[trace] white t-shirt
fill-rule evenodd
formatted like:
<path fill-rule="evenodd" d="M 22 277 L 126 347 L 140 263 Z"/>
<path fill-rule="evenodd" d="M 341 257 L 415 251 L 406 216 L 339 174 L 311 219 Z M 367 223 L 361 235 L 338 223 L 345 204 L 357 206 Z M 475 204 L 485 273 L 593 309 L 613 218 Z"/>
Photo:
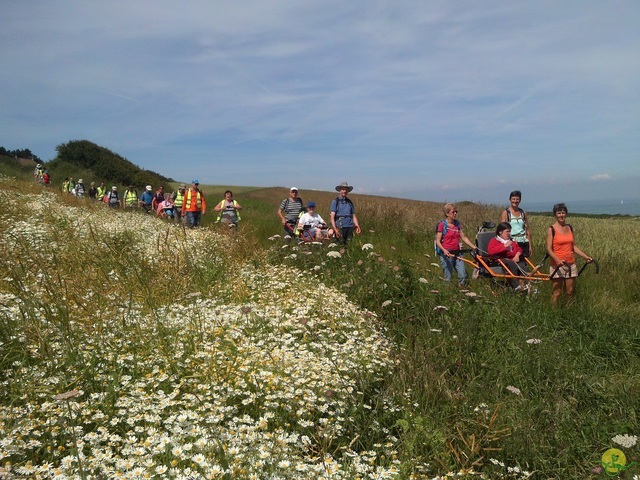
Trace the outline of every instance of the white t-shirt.
<path fill-rule="evenodd" d="M 325 223 L 321 216 L 317 213 L 311 214 L 309 212 L 305 212 L 300 218 L 298 223 L 304 226 L 309 224 L 312 228 L 316 228 L 320 225 Z"/>

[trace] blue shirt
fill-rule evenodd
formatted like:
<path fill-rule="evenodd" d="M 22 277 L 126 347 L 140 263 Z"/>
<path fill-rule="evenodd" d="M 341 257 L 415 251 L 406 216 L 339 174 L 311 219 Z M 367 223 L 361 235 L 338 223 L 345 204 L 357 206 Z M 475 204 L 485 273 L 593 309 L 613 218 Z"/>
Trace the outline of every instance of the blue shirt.
<path fill-rule="evenodd" d="M 335 212 L 335 222 L 337 227 L 354 227 L 355 225 L 353 218 L 355 212 L 355 208 L 352 202 L 347 198 L 338 197 L 332 201 L 330 209 L 331 212 Z"/>
<path fill-rule="evenodd" d="M 146 205 L 151 205 L 154 196 L 153 195 L 151 192 L 146 191 L 141 195 L 140 200 Z"/>

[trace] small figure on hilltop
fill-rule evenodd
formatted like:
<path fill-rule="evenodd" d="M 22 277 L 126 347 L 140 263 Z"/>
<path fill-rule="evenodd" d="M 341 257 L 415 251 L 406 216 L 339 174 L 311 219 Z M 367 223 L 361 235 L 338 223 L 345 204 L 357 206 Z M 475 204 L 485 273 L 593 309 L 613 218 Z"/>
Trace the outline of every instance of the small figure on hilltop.
<path fill-rule="evenodd" d="M 589 264 L 594 260 L 582 251 L 575 243 L 575 238 L 573 228 L 570 224 L 566 223 L 566 219 L 568 212 L 567 206 L 562 202 L 553 206 L 553 213 L 557 221 L 547 229 L 546 249 L 551 259 L 550 273 L 552 284 L 552 294 L 551 303 L 556 306 L 564 289 L 566 296 L 570 297 L 574 294 L 575 279 L 578 275 L 578 270 L 575 261 L 575 253 L 584 258 Z"/>
<path fill-rule="evenodd" d="M 320 240 L 333 237 L 333 229 L 328 229 L 325 221 L 316 211 L 316 206 L 315 202 L 311 201 L 307 203 L 307 212 L 300 217 L 297 228 L 304 241 Z"/>
<path fill-rule="evenodd" d="M 74 194 L 75 186 L 75 182 L 73 178 L 74 177 L 70 177 L 67 186 L 67 192 L 65 193 Z"/>
<path fill-rule="evenodd" d="M 138 207 L 138 194 L 136 189 L 135 189 L 133 184 L 130 184 L 127 190 L 125 190 L 123 198 L 124 202 L 124 208 L 129 209 L 136 210 Z"/>
<path fill-rule="evenodd" d="M 138 204 L 143 208 L 146 213 L 150 213 L 152 210 L 152 204 L 154 196 L 151 185 L 147 185 L 142 195 L 141 195 Z"/>
<path fill-rule="evenodd" d="M 511 236 L 518 244 L 523 252 L 523 257 L 531 257 L 533 252 L 532 247 L 530 230 L 525 211 L 519 207 L 522 195 L 518 189 L 510 193 L 510 206 L 502 211 L 500 222 L 508 222 L 511 226 Z"/>
<path fill-rule="evenodd" d="M 466 280 L 466 273 L 464 261 L 459 257 L 462 255 L 461 246 L 461 242 L 463 242 L 474 250 L 475 246 L 466 236 L 463 231 L 461 223 L 458 220 L 458 210 L 454 204 L 448 203 L 443 206 L 443 211 L 445 219 L 438 222 L 436 229 L 436 236 L 435 240 L 436 248 L 436 252 L 440 257 L 441 265 L 443 269 L 444 281 L 451 281 L 455 269 L 460 286 L 464 284 Z"/>
<path fill-rule="evenodd" d="M 206 210 L 206 203 L 204 195 L 199 188 L 199 180 L 193 180 L 190 188 L 186 193 L 182 208 L 182 216 L 186 215 L 187 221 L 191 229 L 200 226 L 201 216 L 205 214 Z"/>
<path fill-rule="evenodd" d="M 64 178 L 62 185 L 62 192 L 65 193 L 69 193 L 70 189 L 69 188 L 69 178 L 67 177 Z"/>
<path fill-rule="evenodd" d="M 176 223 L 185 223 L 186 219 L 182 214 L 182 208 L 186 192 L 186 186 L 184 183 L 179 186 L 178 190 L 174 192 L 171 196 L 173 200 L 174 204 L 174 218 Z"/>
<path fill-rule="evenodd" d="M 44 183 L 43 181 L 44 169 L 44 165 L 40 163 L 37 163 L 34 172 L 34 181 L 38 182 L 39 183 Z"/>
<path fill-rule="evenodd" d="M 118 191 L 116 186 L 112 186 L 111 191 L 106 194 L 105 196 L 107 205 L 111 208 L 120 208 L 120 200 Z"/>
<path fill-rule="evenodd" d="M 285 238 L 295 236 L 295 229 L 299 218 L 304 209 L 304 204 L 301 198 L 297 197 L 299 192 L 297 187 L 291 187 L 289 193 L 289 197 L 282 201 L 278 210 L 277 213 L 281 220 Z"/>
<path fill-rule="evenodd" d="M 237 201 L 233 199 L 233 194 L 231 190 L 226 190 L 224 194 L 225 198 L 214 207 L 214 211 L 219 212 L 216 221 L 227 225 L 231 228 L 236 228 L 241 218 L 239 212 L 243 208 Z"/>
<path fill-rule="evenodd" d="M 348 244 L 352 239 L 354 232 L 359 235 L 361 230 L 355 211 L 355 207 L 352 201 L 346 196 L 354 189 L 346 181 L 335 187 L 335 189 L 340 194 L 332 202 L 330 207 L 331 223 L 333 229 L 336 237 L 340 239 L 343 244 Z"/>

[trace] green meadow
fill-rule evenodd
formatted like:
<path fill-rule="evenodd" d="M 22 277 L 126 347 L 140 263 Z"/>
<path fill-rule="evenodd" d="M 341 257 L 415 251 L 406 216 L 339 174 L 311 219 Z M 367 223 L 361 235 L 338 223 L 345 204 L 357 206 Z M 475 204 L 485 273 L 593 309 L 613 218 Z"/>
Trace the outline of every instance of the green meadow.
<path fill-rule="evenodd" d="M 576 297 L 556 308 L 550 305 L 550 284 L 540 281 L 537 295 L 515 294 L 487 279 L 472 280 L 465 289 L 443 282 L 433 247 L 434 228 L 442 213 L 440 204 L 351 194 L 363 232 L 346 248 L 284 242 L 276 211 L 288 189 L 235 187 L 233 196 L 243 207 L 241 225 L 233 235 L 214 222 L 213 205 L 222 198 L 225 187 L 204 186 L 209 208 L 201 228 L 193 231 L 138 213 L 116 211 L 21 180 L 0 176 L 0 417 L 0 478 L 350 479 L 523 478 L 553 479 L 640 478 L 640 448 L 635 440 L 640 430 L 640 218 L 629 217 L 595 218 L 569 215 L 579 247 L 599 261 L 600 273 L 589 265 L 577 282 Z M 501 207 L 460 202 L 458 215 L 470 239 L 484 220 L 498 221 Z M 543 258 L 545 228 L 553 222 L 551 215 L 531 215 L 535 260 Z M 300 191 L 302 199 L 315 201 L 326 221 L 334 192 Z M 603 454 L 613 447 L 625 454 L 625 465 L 602 467 Z"/>

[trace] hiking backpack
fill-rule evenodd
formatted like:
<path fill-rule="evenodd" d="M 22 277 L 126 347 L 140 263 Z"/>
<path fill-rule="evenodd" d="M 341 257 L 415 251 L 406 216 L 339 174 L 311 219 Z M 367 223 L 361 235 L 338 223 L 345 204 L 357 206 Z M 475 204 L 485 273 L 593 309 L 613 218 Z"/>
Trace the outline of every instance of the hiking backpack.
<path fill-rule="evenodd" d="M 438 227 L 442 222 L 443 226 L 441 240 L 441 244 L 449 228 L 449 224 L 446 220 L 442 220 L 437 223 L 435 230 L 437 236 L 438 231 Z M 435 252 L 438 256 L 443 254 L 442 248 L 441 250 L 437 245 L 435 238 L 434 240 L 434 246 Z M 454 220 L 454 226 L 458 228 L 459 229 L 460 224 L 458 220 Z"/>

